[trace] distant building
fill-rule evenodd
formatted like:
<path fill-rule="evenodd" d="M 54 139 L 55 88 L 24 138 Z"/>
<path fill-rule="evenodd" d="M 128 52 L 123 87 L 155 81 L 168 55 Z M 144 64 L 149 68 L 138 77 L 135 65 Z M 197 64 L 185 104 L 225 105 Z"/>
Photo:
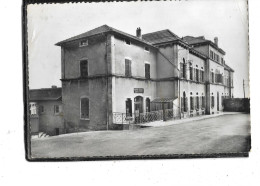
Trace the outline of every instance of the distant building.
<path fill-rule="evenodd" d="M 216 114 L 223 111 L 223 106 L 222 104 L 224 97 L 230 97 L 233 93 L 233 70 L 225 64 L 224 57 L 225 53 L 218 45 L 218 40 L 216 37 L 214 43 L 202 37 L 194 37 L 188 36 L 181 38 L 169 30 L 164 30 L 142 35 L 140 27 L 136 31 L 136 37 L 105 25 L 87 32 L 60 42 L 55 45 L 61 46 L 61 64 L 62 98 L 64 125 L 66 132 L 113 129 L 119 124 L 148 122 L 169 117 L 183 118 L 205 114 Z"/>
<path fill-rule="evenodd" d="M 51 88 L 37 89 L 33 89 L 29 91 L 29 108 L 30 122 L 31 132 L 32 134 L 36 134 L 40 132 L 43 132 L 49 135 L 57 135 L 64 132 L 63 120 L 62 113 L 62 105 L 61 92 L 62 92 L 61 88 L 56 88 L 58 87 L 54 86 Z"/>

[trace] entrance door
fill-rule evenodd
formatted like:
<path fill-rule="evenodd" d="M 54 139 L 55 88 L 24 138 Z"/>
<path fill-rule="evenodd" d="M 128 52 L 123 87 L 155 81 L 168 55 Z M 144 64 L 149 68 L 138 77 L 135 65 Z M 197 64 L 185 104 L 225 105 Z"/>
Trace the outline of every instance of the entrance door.
<path fill-rule="evenodd" d="M 137 96 L 137 98 L 136 96 L 134 100 L 135 102 L 134 106 L 135 114 L 135 121 L 138 123 L 140 123 L 140 114 L 143 113 L 143 97 L 139 96 Z"/>

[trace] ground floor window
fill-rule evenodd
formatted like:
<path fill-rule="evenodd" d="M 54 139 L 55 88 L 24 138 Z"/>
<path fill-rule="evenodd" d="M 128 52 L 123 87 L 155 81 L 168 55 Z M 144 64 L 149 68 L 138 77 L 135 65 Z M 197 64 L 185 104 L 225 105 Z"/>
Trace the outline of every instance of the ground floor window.
<path fill-rule="evenodd" d="M 148 98 L 146 98 L 146 112 L 150 112 L 150 99 Z"/>
<path fill-rule="evenodd" d="M 59 105 L 54 105 L 54 113 L 56 114 L 60 112 L 60 110 Z"/>
<path fill-rule="evenodd" d="M 211 108 L 214 108 L 214 96 L 211 96 Z"/>
<path fill-rule="evenodd" d="M 202 108 L 205 108 L 206 104 L 205 96 L 202 96 Z"/>
<path fill-rule="evenodd" d="M 183 92 L 183 97 L 181 97 L 181 112 L 187 112 L 188 110 L 188 97 L 187 99 L 186 94 L 187 93 Z"/>
<path fill-rule="evenodd" d="M 193 110 L 194 110 L 194 98 L 192 97 L 190 97 L 190 109 Z"/>
<path fill-rule="evenodd" d="M 80 111 L 81 111 L 80 115 L 81 119 L 89 119 L 89 99 L 87 98 L 81 98 L 80 103 Z"/>
<path fill-rule="evenodd" d="M 43 105 L 39 105 L 39 113 L 44 113 L 44 106 Z"/>
<path fill-rule="evenodd" d="M 131 117 L 132 115 L 132 101 L 129 97 L 126 101 L 126 115 L 127 117 Z"/>
<path fill-rule="evenodd" d="M 200 104 L 199 100 L 199 96 L 197 96 L 196 99 L 197 100 L 196 103 L 196 109 L 199 110 Z"/>

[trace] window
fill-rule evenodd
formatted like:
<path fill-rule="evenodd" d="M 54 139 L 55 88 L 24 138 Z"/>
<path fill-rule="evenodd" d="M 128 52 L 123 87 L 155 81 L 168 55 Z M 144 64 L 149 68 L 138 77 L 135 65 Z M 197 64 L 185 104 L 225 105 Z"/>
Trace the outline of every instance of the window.
<path fill-rule="evenodd" d="M 125 59 L 125 76 L 130 77 L 131 75 L 131 60 L 127 59 Z"/>
<path fill-rule="evenodd" d="M 144 47 L 144 49 L 145 51 L 150 52 L 150 48 L 148 47 Z"/>
<path fill-rule="evenodd" d="M 89 99 L 87 98 L 81 98 L 80 103 L 80 112 L 81 110 L 80 117 L 82 119 L 89 119 Z"/>
<path fill-rule="evenodd" d="M 125 39 L 125 43 L 128 45 L 131 45 L 131 43 L 129 39 Z"/>
<path fill-rule="evenodd" d="M 44 107 L 45 106 L 41 105 L 39 107 L 39 113 L 44 113 Z"/>
<path fill-rule="evenodd" d="M 211 72 L 211 82 L 214 83 L 214 72 Z"/>
<path fill-rule="evenodd" d="M 196 81 L 200 82 L 199 81 L 199 69 L 196 69 Z"/>
<path fill-rule="evenodd" d="M 204 82 L 204 72 L 205 71 L 201 70 L 201 82 Z"/>
<path fill-rule="evenodd" d="M 190 109 L 193 110 L 194 110 L 194 99 L 191 95 L 190 100 Z"/>
<path fill-rule="evenodd" d="M 205 96 L 202 96 L 202 108 L 204 109 L 206 105 Z"/>
<path fill-rule="evenodd" d="M 186 80 L 187 76 L 186 71 L 187 65 L 184 58 L 183 59 L 183 78 L 185 78 Z"/>
<path fill-rule="evenodd" d="M 148 98 L 146 98 L 146 112 L 150 112 L 150 99 Z"/>
<path fill-rule="evenodd" d="M 54 105 L 54 112 L 55 114 L 60 113 L 60 110 L 59 105 Z"/>
<path fill-rule="evenodd" d="M 210 58 L 213 59 L 213 51 L 210 50 Z"/>
<path fill-rule="evenodd" d="M 219 55 L 216 54 L 216 61 L 219 62 Z"/>
<path fill-rule="evenodd" d="M 211 108 L 214 108 L 214 96 L 211 96 Z"/>
<path fill-rule="evenodd" d="M 186 94 L 187 93 L 183 92 L 183 97 L 181 99 L 181 112 L 187 112 L 188 108 L 188 97 L 187 99 Z"/>
<path fill-rule="evenodd" d="M 200 105 L 199 96 L 197 96 L 196 99 L 197 100 L 196 103 L 196 109 L 199 110 Z"/>
<path fill-rule="evenodd" d="M 87 60 L 84 60 L 80 61 L 80 77 L 88 77 L 88 61 Z"/>
<path fill-rule="evenodd" d="M 83 40 L 81 41 L 80 41 L 79 45 L 80 47 L 87 46 L 88 46 L 88 40 Z"/>
<path fill-rule="evenodd" d="M 183 63 L 180 63 L 180 68 L 179 75 L 180 73 L 180 78 L 183 78 Z"/>
<path fill-rule="evenodd" d="M 224 64 L 224 60 L 221 56 L 221 64 L 223 65 Z"/>
<path fill-rule="evenodd" d="M 126 117 L 132 117 L 132 100 L 129 98 L 127 98 L 126 103 Z"/>
<path fill-rule="evenodd" d="M 150 79 L 150 64 L 147 64 L 146 62 L 145 67 L 145 77 L 146 79 Z"/>
<path fill-rule="evenodd" d="M 192 66 L 188 67 L 191 69 L 189 69 L 190 71 L 190 80 L 193 80 L 193 67 Z"/>

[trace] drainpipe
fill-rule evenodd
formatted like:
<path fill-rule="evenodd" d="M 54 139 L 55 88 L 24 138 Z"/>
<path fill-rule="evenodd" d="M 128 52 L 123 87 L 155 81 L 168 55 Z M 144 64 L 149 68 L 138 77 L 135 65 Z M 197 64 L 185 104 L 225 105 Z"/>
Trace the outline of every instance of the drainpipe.
<path fill-rule="evenodd" d="M 106 127 L 108 131 L 109 119 L 109 110 L 108 112 L 109 106 L 109 90 L 108 85 L 109 87 L 108 82 L 109 82 L 108 79 L 108 62 L 107 55 L 108 57 L 107 50 L 108 44 L 107 39 L 108 41 L 108 35 L 105 35 L 106 39 L 105 46 L 106 44 L 106 64 L 107 62 L 106 69 L 107 67 L 106 72 L 106 74 L 107 78 L 106 76 L 107 84 L 107 106 L 106 108 L 107 112 Z"/>

